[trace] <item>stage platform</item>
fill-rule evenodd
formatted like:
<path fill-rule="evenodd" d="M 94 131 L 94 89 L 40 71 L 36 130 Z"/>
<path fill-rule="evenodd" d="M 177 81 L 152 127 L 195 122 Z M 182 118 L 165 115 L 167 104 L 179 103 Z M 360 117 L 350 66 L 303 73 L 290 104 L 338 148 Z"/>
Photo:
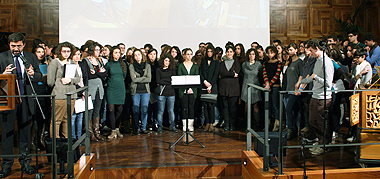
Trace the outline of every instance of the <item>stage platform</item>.
<path fill-rule="evenodd" d="M 125 138 L 91 143 L 91 151 L 94 155 L 95 163 L 95 177 L 103 179 L 120 178 L 236 178 L 240 179 L 251 175 L 247 175 L 248 171 L 258 171 L 262 170 L 262 158 L 255 156 L 253 152 L 246 152 L 246 133 L 243 131 L 224 131 L 218 128 L 215 133 L 204 132 L 200 129 L 196 129 L 194 135 L 205 147 L 204 149 L 195 141 L 186 146 L 183 142 L 179 142 L 173 149 L 169 149 L 170 144 L 174 142 L 177 138 L 181 136 L 182 132 L 176 133 L 166 130 L 161 134 L 152 133 L 145 135 L 133 136 L 129 134 L 124 135 Z M 359 165 L 354 160 L 355 155 L 353 147 L 340 147 L 333 149 L 327 153 L 326 159 L 326 168 L 330 171 L 346 173 L 351 170 L 355 171 L 359 169 L 362 171 L 360 176 L 377 178 L 380 173 L 380 169 L 376 168 L 371 168 L 361 169 Z M 297 178 L 302 177 L 303 167 L 303 159 L 299 149 L 288 149 L 287 154 L 284 159 L 284 178 Z M 320 177 L 322 173 L 322 156 L 315 157 L 306 151 L 307 171 L 310 175 L 309 178 Z M 45 174 L 45 178 L 51 178 L 50 165 L 45 157 L 39 158 L 40 172 Z M 9 178 L 20 178 L 20 167 L 16 159 Z M 271 168 L 271 173 L 265 173 L 260 177 L 260 172 L 253 177 L 268 178 L 275 178 L 277 168 Z M 255 159 L 254 168 L 243 167 L 242 162 L 246 158 Z M 288 145 L 298 145 L 298 139 L 294 138 L 288 142 Z M 23 178 L 34 178 L 34 175 L 24 175 Z M 338 142 L 343 143 L 342 133 Z M 35 159 L 33 157 L 32 166 L 35 166 Z M 81 147 L 81 151 L 84 152 L 84 147 Z M 316 172 L 318 175 L 311 175 Z"/>

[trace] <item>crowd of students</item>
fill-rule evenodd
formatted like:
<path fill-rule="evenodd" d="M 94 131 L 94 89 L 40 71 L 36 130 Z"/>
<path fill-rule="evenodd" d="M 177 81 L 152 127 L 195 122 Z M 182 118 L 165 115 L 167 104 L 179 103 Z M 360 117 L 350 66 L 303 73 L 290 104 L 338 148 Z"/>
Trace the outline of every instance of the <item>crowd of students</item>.
<path fill-rule="evenodd" d="M 213 132 L 215 127 L 221 127 L 224 131 L 245 129 L 248 97 L 247 84 L 251 83 L 270 89 L 270 130 L 275 131 L 279 129 L 279 120 L 284 120 L 288 139 L 295 137 L 300 132 L 307 132 L 307 142 L 329 143 L 336 137 L 344 119 L 344 112 L 349 111 L 349 94 L 329 91 L 324 95 L 323 88 L 339 90 L 359 88 L 378 79 L 374 67 L 380 64 L 380 50 L 374 36 L 369 33 L 362 37 L 364 44 L 358 41 L 358 31 L 350 30 L 346 39 L 332 35 L 328 36 L 326 45 L 321 40 L 313 39 L 295 44 L 283 45 L 280 40 L 275 40 L 272 45 L 264 48 L 257 42 L 253 42 L 246 52 L 242 44 L 226 43 L 224 50 L 220 47 L 215 47 L 211 42 L 199 44 L 199 50 L 187 48 L 181 50 L 178 46 L 161 45 L 161 55 L 152 45 L 146 44 L 143 48 L 127 47 L 122 43 L 113 46 L 100 44 L 90 40 L 79 48 L 68 42 L 61 43 L 56 46 L 48 46 L 40 39 L 35 40 L 33 50 L 42 65 L 47 65 L 46 80 L 36 86 L 40 94 L 56 94 L 55 109 L 56 123 L 49 125 L 58 131 L 56 137 L 67 137 L 68 132 L 72 132 L 72 138 L 80 138 L 83 128 L 83 112 L 74 112 L 72 118 L 73 130 L 67 131 L 66 97 L 65 93 L 84 86 L 88 86 L 93 106 L 89 113 L 91 140 L 96 141 L 123 137 L 123 133 L 132 132 L 133 135 L 148 134 L 154 131 L 161 135 L 165 126 L 171 131 L 177 133 L 178 129 L 185 130 L 186 119 L 188 119 L 189 130 L 194 132 L 194 128 L 203 128 L 203 131 Z M 262 130 L 264 121 L 263 108 L 263 93 L 255 88 L 252 92 L 252 125 L 255 130 Z M 174 89 L 171 85 L 171 77 L 178 75 L 201 75 L 201 88 Z M 63 73 L 65 64 L 77 64 L 77 70 L 74 78 L 64 78 Z M 322 135 L 324 111 L 324 104 L 329 110 L 327 137 L 324 141 Z M 279 119 L 279 105 L 284 105 L 285 112 L 284 119 Z M 354 141 L 355 127 L 352 127 L 347 140 Z M 280 91 L 290 91 L 284 95 L 283 104 L 279 104 Z M 40 121 L 38 125 L 42 128 L 38 133 L 42 133 L 48 122 Z M 321 154 L 322 148 L 311 148 L 312 154 Z M 50 101 L 43 101 L 45 111 L 50 107 Z M 110 128 L 110 134 L 101 133 L 101 129 Z M 313 93 L 301 93 L 302 90 L 313 90 Z M 81 99 L 84 95 L 80 93 L 75 98 Z M 325 64 L 321 63 L 324 57 Z"/>

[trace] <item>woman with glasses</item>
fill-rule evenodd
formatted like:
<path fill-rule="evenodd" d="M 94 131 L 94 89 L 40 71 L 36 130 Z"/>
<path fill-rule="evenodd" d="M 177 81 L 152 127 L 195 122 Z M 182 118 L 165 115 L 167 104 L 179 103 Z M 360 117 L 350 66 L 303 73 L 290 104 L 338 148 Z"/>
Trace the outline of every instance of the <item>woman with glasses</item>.
<path fill-rule="evenodd" d="M 64 42 L 59 44 L 56 49 L 57 58 L 51 61 L 48 67 L 47 82 L 48 85 L 53 88 L 52 95 L 56 95 L 55 100 L 55 124 L 51 124 L 50 132 L 50 136 L 53 137 L 60 138 L 61 135 L 64 139 L 68 137 L 67 122 L 67 98 L 65 94 L 76 89 L 75 85 L 79 83 L 80 79 L 78 73 L 75 73 L 75 77 L 71 78 L 69 77 L 65 77 L 65 65 L 73 64 L 72 60 L 70 59 L 73 48 L 72 44 L 68 43 L 69 42 Z M 71 112 L 74 108 L 74 100 L 76 97 L 75 93 L 71 102 Z M 52 136 L 52 130 L 55 126 L 56 136 Z"/>
<path fill-rule="evenodd" d="M 257 85 L 258 87 L 260 84 L 260 80 L 263 68 L 261 63 L 257 60 L 259 57 L 257 50 L 251 48 L 247 51 L 248 59 L 248 60 L 243 63 L 242 66 L 242 72 L 244 75 L 242 91 L 241 98 L 245 103 L 246 108 L 247 110 L 248 94 L 248 83 Z M 252 89 L 252 100 L 251 102 L 253 110 L 253 119 L 255 119 L 251 121 L 252 125 L 253 130 L 258 130 L 260 122 L 259 102 L 263 99 L 261 99 L 262 95 L 261 93 L 262 92 L 257 89 Z"/>
<path fill-rule="evenodd" d="M 87 72 L 89 76 L 88 84 L 89 88 L 89 95 L 91 95 L 91 99 L 93 103 L 93 109 L 89 111 L 89 124 L 91 136 L 91 140 L 96 141 L 100 140 L 104 140 L 100 133 L 100 112 L 103 96 L 104 98 L 104 91 L 102 79 L 104 79 L 107 75 L 106 70 L 101 62 L 99 58 L 101 46 L 98 42 L 94 42 L 89 45 L 87 53 L 90 55 L 83 59 L 87 62 L 89 71 Z"/>

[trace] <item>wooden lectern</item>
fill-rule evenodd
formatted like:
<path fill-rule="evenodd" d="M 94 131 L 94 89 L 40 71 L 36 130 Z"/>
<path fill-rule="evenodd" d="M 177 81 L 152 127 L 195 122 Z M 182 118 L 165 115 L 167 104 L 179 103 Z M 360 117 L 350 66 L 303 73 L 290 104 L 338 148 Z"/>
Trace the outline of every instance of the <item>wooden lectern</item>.
<path fill-rule="evenodd" d="M 16 85 L 16 80 L 15 74 L 0 74 L 0 96 L 9 96 L 16 95 L 16 89 L 15 91 Z M 0 97 L 0 111 L 4 111 L 13 110 L 15 109 L 16 99 L 15 97 Z"/>

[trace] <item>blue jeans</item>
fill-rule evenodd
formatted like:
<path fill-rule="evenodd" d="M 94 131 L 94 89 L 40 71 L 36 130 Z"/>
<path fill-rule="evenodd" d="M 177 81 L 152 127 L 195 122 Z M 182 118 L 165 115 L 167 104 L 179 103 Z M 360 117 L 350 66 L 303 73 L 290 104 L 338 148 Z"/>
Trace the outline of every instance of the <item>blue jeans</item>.
<path fill-rule="evenodd" d="M 81 137 L 82 133 L 82 128 L 83 122 L 84 112 L 80 112 L 82 113 L 73 113 L 71 122 L 72 124 L 72 138 L 75 139 L 79 139 Z"/>
<path fill-rule="evenodd" d="M 299 101 L 301 97 L 300 95 L 289 94 L 289 96 L 287 104 L 285 108 L 286 112 L 286 123 L 289 129 L 293 129 L 295 126 L 296 128 L 295 123 L 297 123 L 298 127 L 300 127 L 299 124 L 298 120 L 299 118 L 298 113 L 299 115 L 299 105 L 300 105 Z"/>
<path fill-rule="evenodd" d="M 148 108 L 150 96 L 150 94 L 146 93 L 136 93 L 136 94 L 132 96 L 133 106 L 132 108 L 133 112 L 133 126 L 134 130 L 138 130 L 139 128 L 138 124 L 140 113 L 140 105 L 141 107 L 141 121 L 142 125 L 141 127 L 141 131 L 145 131 L 146 129 L 148 113 Z"/>
<path fill-rule="evenodd" d="M 171 129 L 175 127 L 174 118 L 175 117 L 174 112 L 175 96 L 157 96 L 158 104 L 158 108 L 157 117 L 158 127 L 163 127 L 162 124 L 164 111 L 165 107 L 165 102 L 167 105 L 167 112 L 168 110 L 170 128 Z"/>

